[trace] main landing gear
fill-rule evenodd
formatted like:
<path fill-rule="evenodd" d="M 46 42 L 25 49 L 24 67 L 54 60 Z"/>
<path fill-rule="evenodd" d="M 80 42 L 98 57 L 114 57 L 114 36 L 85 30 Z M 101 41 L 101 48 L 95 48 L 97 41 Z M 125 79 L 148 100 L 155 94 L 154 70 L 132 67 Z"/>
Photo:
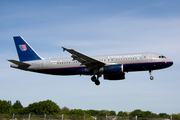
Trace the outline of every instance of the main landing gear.
<path fill-rule="evenodd" d="M 151 72 L 153 71 L 149 70 L 150 78 L 151 81 L 152 79 L 153 81 L 154 77 L 150 75 L 153 74 Z"/>
<path fill-rule="evenodd" d="M 100 81 L 97 79 L 100 77 L 95 78 L 97 77 L 95 75 L 91 77 L 91 79 L 94 83 L 95 82 L 96 85 L 100 85 Z"/>

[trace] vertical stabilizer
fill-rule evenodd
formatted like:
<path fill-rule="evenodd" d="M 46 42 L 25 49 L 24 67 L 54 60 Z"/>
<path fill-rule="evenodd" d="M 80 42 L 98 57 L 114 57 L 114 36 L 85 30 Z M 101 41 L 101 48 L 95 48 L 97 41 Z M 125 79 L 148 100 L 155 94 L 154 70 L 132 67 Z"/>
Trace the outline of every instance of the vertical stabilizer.
<path fill-rule="evenodd" d="M 35 51 L 34 49 L 33 51 L 33 48 L 20 36 L 15 36 L 14 38 L 13 36 L 15 44 L 19 58 L 20 62 L 29 61 L 37 60 L 41 60 L 42 59 Z"/>

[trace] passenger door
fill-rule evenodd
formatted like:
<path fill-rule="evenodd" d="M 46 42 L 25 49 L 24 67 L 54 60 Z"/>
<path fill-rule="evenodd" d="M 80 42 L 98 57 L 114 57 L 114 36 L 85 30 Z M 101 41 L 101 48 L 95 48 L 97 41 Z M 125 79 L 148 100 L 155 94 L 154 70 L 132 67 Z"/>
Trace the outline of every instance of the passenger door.
<path fill-rule="evenodd" d="M 149 62 L 153 62 L 152 58 L 152 54 L 151 53 L 147 53 L 148 61 Z"/>

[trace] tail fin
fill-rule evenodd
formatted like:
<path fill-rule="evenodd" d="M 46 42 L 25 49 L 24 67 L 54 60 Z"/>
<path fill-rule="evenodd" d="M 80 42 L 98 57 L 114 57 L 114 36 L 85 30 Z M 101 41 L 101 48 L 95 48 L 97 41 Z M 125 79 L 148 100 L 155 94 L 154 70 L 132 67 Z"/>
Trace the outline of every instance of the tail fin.
<path fill-rule="evenodd" d="M 15 36 L 14 38 L 13 36 L 15 44 L 19 58 L 20 62 L 29 61 L 37 60 L 41 60 L 42 59 L 33 49 L 21 36 Z"/>

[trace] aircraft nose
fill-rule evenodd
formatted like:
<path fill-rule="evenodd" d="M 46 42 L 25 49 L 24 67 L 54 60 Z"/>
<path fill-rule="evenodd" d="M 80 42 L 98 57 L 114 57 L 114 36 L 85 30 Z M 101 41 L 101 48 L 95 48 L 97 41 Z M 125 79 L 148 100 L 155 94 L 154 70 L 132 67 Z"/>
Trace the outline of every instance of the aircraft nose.
<path fill-rule="evenodd" d="M 173 65 L 173 61 L 170 62 L 171 66 Z"/>
<path fill-rule="evenodd" d="M 168 61 L 165 63 L 169 66 L 172 66 L 173 65 L 173 61 Z"/>

